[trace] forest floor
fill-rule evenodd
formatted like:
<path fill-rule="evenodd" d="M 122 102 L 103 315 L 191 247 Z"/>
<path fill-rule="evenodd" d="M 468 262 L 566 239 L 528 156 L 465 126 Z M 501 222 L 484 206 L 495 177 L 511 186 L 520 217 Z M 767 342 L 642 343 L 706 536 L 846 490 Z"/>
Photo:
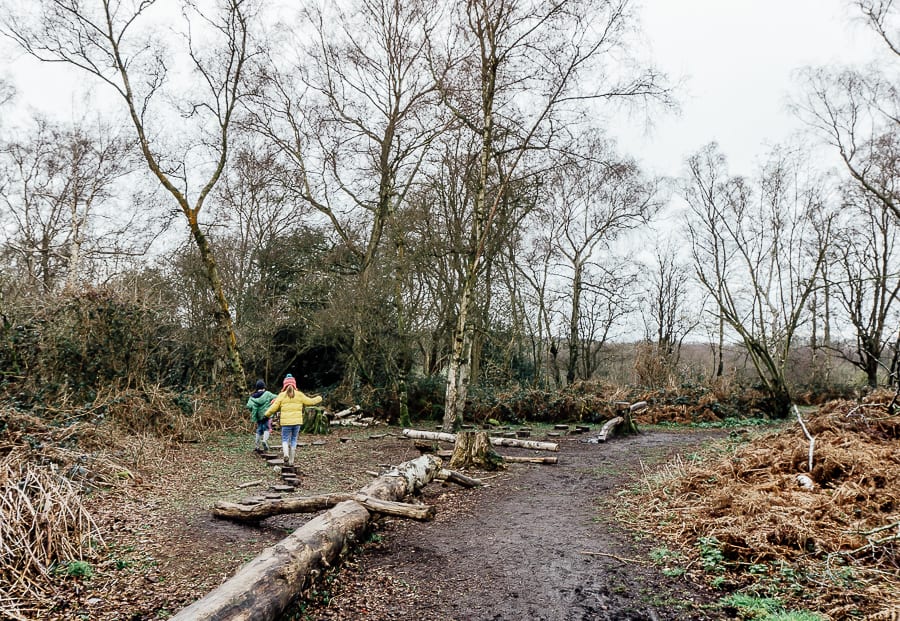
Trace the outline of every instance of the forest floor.
<path fill-rule="evenodd" d="M 468 490 L 434 482 L 421 491 L 424 502 L 437 506 L 437 519 L 427 524 L 385 518 L 344 566 L 329 573 L 286 618 L 368 620 L 658 620 L 731 618 L 715 604 L 717 595 L 686 575 L 667 576 L 650 554 L 660 543 L 622 525 L 618 518 L 623 494 L 635 493 L 640 475 L 679 454 L 687 455 L 722 432 L 652 431 L 599 444 L 583 443 L 588 434 L 560 438 L 559 465 L 512 464 L 497 474 L 480 473 L 487 486 Z M 34 618 L 69 620 L 162 620 L 213 589 L 246 562 L 312 517 L 308 515 L 278 516 L 251 527 L 213 518 L 209 509 L 218 500 L 240 501 L 279 482 L 277 473 L 249 448 L 253 436 L 226 434 L 206 442 L 145 451 L 144 463 L 132 484 L 93 494 L 89 506 L 105 539 L 105 552 L 92 562 L 91 577 L 60 574 L 52 610 L 34 610 Z M 384 438 L 370 439 L 371 429 L 319 437 L 325 444 L 303 447 L 298 453 L 302 484 L 296 495 L 357 490 L 371 480 L 370 472 L 414 458 L 420 453 L 394 429 L 378 428 Z M 537 454 L 519 449 L 503 449 L 504 454 Z M 258 485 L 239 489 L 238 485 L 260 479 Z"/>

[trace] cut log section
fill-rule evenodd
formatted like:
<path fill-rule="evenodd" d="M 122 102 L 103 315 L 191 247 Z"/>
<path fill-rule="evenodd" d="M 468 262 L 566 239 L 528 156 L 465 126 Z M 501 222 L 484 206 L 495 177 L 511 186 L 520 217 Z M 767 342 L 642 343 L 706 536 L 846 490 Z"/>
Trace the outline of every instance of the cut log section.
<path fill-rule="evenodd" d="M 372 514 L 354 499 L 339 503 L 321 515 L 314 518 L 279 543 L 267 549 L 245 565 L 233 576 L 204 597 L 172 616 L 171 621 L 273 621 L 281 617 L 285 609 L 324 568 L 334 565 L 352 544 L 360 539 L 368 528 Z M 399 500 L 427 484 L 441 468 L 441 459 L 426 455 L 399 465 L 362 488 L 359 493 L 379 500 Z"/>
<path fill-rule="evenodd" d="M 270 517 L 287 514 L 316 512 L 331 508 L 341 502 L 352 500 L 359 503 L 371 512 L 423 521 L 433 519 L 436 510 L 431 506 L 383 500 L 358 493 L 334 493 L 308 497 L 284 499 L 251 504 L 239 504 L 221 501 L 216 504 L 212 512 L 215 517 L 236 521 L 255 523 Z"/>
<path fill-rule="evenodd" d="M 554 451 L 558 451 L 559 447 L 558 443 L 516 439 L 517 438 L 504 438 L 495 436 L 490 438 L 490 443 L 494 446 L 502 446 L 522 448 L 537 450 Z M 457 435 L 443 432 L 434 432 L 410 429 L 403 429 L 402 432 L 404 436 L 415 439 L 428 440 L 434 440 L 456 444 Z"/>

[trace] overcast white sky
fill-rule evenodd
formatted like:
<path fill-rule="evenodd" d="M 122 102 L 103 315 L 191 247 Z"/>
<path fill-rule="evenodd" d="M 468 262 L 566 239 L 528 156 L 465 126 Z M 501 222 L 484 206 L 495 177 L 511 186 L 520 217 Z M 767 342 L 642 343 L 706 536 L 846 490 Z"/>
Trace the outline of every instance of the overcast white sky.
<path fill-rule="evenodd" d="M 643 161 L 652 172 L 665 175 L 680 175 L 685 157 L 714 140 L 719 142 L 735 174 L 751 174 L 756 160 L 764 155 L 766 145 L 784 142 L 802 127 L 787 108 L 788 98 L 795 89 L 794 71 L 805 66 L 863 64 L 886 54 L 873 33 L 860 22 L 850 0 L 641 0 L 643 28 L 652 58 L 671 78 L 685 80 L 677 95 L 682 107 L 681 115 L 657 115 L 652 133 L 646 135 L 640 122 L 624 127 L 618 132 L 623 148 Z"/>
<path fill-rule="evenodd" d="M 648 52 L 658 66 L 683 85 L 676 93 L 681 104 L 681 114 L 654 114 L 652 130 L 647 134 L 642 118 L 616 122 L 613 131 L 620 139 L 623 149 L 643 161 L 651 173 L 674 176 L 682 173 L 684 158 L 712 140 L 718 141 L 729 159 L 732 173 L 749 174 L 768 145 L 785 141 L 801 127 L 785 106 L 794 86 L 793 72 L 806 65 L 864 64 L 878 54 L 887 55 L 872 33 L 861 24 L 849 0 L 638 0 Z M 84 75 L 59 65 L 49 66 L 17 54 L 8 70 L 0 66 L 0 74 L 9 74 L 17 83 L 20 104 L 78 119 L 83 113 Z M 0 43 L 0 52 L 12 52 L 7 40 Z"/>

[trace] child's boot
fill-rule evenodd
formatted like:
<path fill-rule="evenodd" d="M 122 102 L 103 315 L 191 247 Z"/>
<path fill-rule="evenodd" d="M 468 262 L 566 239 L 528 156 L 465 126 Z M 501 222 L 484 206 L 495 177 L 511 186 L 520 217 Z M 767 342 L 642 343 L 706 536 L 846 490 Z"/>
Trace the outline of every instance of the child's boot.
<path fill-rule="evenodd" d="M 290 452 L 288 464 L 289 466 L 293 466 L 294 464 L 295 459 L 296 447 L 291 447 Z"/>
<path fill-rule="evenodd" d="M 257 432 L 255 436 L 255 443 L 254 450 L 259 453 L 261 439 L 261 435 Z"/>
<path fill-rule="evenodd" d="M 267 430 L 263 432 L 262 441 L 262 447 L 267 453 L 270 449 L 268 442 L 269 437 L 271 433 Z"/>
<path fill-rule="evenodd" d="M 290 458 L 289 445 L 286 441 L 282 443 L 283 455 L 283 461 L 284 465 L 290 465 L 291 461 Z"/>

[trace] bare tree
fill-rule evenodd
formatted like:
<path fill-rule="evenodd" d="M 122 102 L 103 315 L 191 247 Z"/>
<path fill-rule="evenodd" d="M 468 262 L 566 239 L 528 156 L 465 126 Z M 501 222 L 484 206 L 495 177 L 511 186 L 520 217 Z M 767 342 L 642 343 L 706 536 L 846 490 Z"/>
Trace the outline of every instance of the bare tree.
<path fill-rule="evenodd" d="M 895 4 L 895 0 L 854 0 L 853 2 L 857 7 L 868 24 L 879 36 L 894 55 L 900 56 L 900 5 Z"/>
<path fill-rule="evenodd" d="M 890 322 L 897 322 L 897 305 L 900 294 L 900 268 L 898 222 L 885 204 L 857 186 L 848 188 L 832 248 L 832 263 L 828 273 L 831 278 L 830 287 L 853 327 L 856 336 L 854 350 L 844 357 L 865 373 L 868 386 L 874 388 L 878 386 L 878 374 L 883 368 L 882 356 L 893 340 L 893 331 L 889 329 Z"/>
<path fill-rule="evenodd" d="M 645 339 L 653 344 L 655 356 L 662 372 L 670 375 L 677 367 L 683 340 L 699 324 L 701 312 L 688 313 L 688 308 L 690 293 L 690 268 L 682 263 L 675 244 L 670 240 L 666 242 L 659 241 L 652 260 L 645 273 L 645 292 L 642 297 L 641 312 L 645 329 Z"/>
<path fill-rule="evenodd" d="M 833 70 L 822 68 L 810 68 L 803 75 L 805 97 L 794 105 L 797 113 L 824 139 L 835 148 L 849 175 L 865 190 L 887 206 L 896 218 L 900 218 L 900 205 L 894 181 L 900 173 L 898 158 L 900 151 L 900 93 L 896 85 L 896 64 L 884 63 L 860 69 Z M 866 22 L 886 44 L 895 61 L 900 55 L 900 6 L 892 0 L 852 0 Z"/>
<path fill-rule="evenodd" d="M 711 143 L 688 159 L 688 177 L 682 185 L 682 192 L 692 211 L 688 225 L 692 246 L 694 263 L 701 259 L 705 263 L 703 270 L 704 286 L 714 286 L 716 292 L 715 299 L 723 298 L 727 268 L 731 261 L 733 251 L 725 242 L 722 217 L 724 206 L 728 203 L 729 183 L 726 161 L 717 144 Z M 725 318 L 723 313 L 716 312 L 715 346 L 713 352 L 713 376 L 718 378 L 724 374 L 724 354 Z"/>
<path fill-rule="evenodd" d="M 267 100 L 258 102 L 256 127 L 274 140 L 293 167 L 296 195 L 324 216 L 354 257 L 355 295 L 346 297 L 342 314 L 352 335 L 351 362 L 346 383 L 352 387 L 358 376 L 372 384 L 376 363 L 367 346 L 378 330 L 371 320 L 371 310 L 385 294 L 392 301 L 397 339 L 407 339 L 410 312 L 405 306 L 405 246 L 401 213 L 434 137 L 442 131 L 445 123 L 436 117 L 436 90 L 424 57 L 427 4 L 415 2 L 357 0 L 353 3 L 330 1 L 301 11 L 307 31 L 316 33 L 310 43 L 297 46 L 300 52 L 298 65 L 272 70 Z M 385 362 L 400 397 L 402 412 L 406 411 L 405 365 L 391 355 L 378 358 Z M 387 292 L 376 284 L 377 261 L 391 263 L 394 282 Z"/>
<path fill-rule="evenodd" d="M 554 241 L 550 223 L 550 215 L 547 210 L 538 208 L 532 213 L 521 230 L 529 233 L 519 241 L 519 254 L 510 258 L 511 268 L 515 270 L 509 279 L 520 283 L 518 287 L 523 316 L 531 342 L 531 357 L 535 366 L 534 385 L 544 386 L 544 367 L 549 366 L 550 376 L 555 387 L 561 387 L 562 380 L 558 357 L 559 343 L 553 332 L 556 317 L 561 313 L 564 295 L 555 292 L 551 285 L 552 271 L 559 259 L 558 249 Z M 511 244 L 510 252 L 514 251 Z"/>
<path fill-rule="evenodd" d="M 454 6 L 448 30 L 439 32 L 448 43 L 438 46 L 438 32 L 431 39 L 430 55 L 444 104 L 477 140 L 477 162 L 472 179 L 473 193 L 464 278 L 460 287 L 448 374 L 443 427 L 452 430 L 462 419 L 471 373 L 474 332 L 472 312 L 477 285 L 487 263 L 485 253 L 494 236 L 493 225 L 514 180 L 524 177 L 518 169 L 528 151 L 552 146 L 559 126 L 569 123 L 587 101 L 661 96 L 659 76 L 651 71 L 621 79 L 610 69 L 614 57 L 626 48 L 627 32 L 632 22 L 628 0 L 579 0 L 546 2 L 534 0 L 475 0 Z"/>
<path fill-rule="evenodd" d="M 21 283 L 34 285 L 26 290 L 45 293 L 55 290 L 60 283 L 73 291 L 82 275 L 87 260 L 101 258 L 120 249 L 117 239 L 128 230 L 133 221 L 107 217 L 115 194 L 115 183 L 131 171 L 128 144 L 105 126 L 64 128 L 39 119 L 27 137 L 0 145 L 0 200 L 5 206 L 1 220 L 6 222 L 10 234 L 4 244 L 4 252 L 19 271 Z"/>
<path fill-rule="evenodd" d="M 633 263 L 626 257 L 617 256 L 611 257 L 607 254 L 607 261 L 601 261 L 596 265 L 590 265 L 584 276 L 581 307 L 578 327 L 579 341 L 569 347 L 570 357 L 569 366 L 574 349 L 578 364 L 574 378 L 590 379 L 602 370 L 603 359 L 607 343 L 615 335 L 614 330 L 621 325 L 623 318 L 635 311 L 634 294 L 634 284 L 637 279 L 633 269 Z M 601 264 L 609 265 L 603 268 Z"/>
<path fill-rule="evenodd" d="M 576 380 L 580 351 L 585 348 L 579 328 L 583 320 L 581 302 L 590 263 L 598 260 L 598 252 L 602 249 L 607 250 L 624 232 L 647 222 L 659 207 L 656 184 L 645 180 L 634 161 L 620 161 L 603 140 L 595 137 L 588 140 L 585 152 L 591 154 L 583 158 L 577 158 L 551 172 L 548 178 L 552 217 L 555 222 L 552 237 L 561 257 L 565 259 L 564 268 L 571 283 L 568 334 L 569 355 L 566 376 L 567 384 Z M 601 272 L 610 275 L 614 269 L 608 268 Z"/>
<path fill-rule="evenodd" d="M 689 192 L 686 197 L 691 207 L 689 227 L 694 263 L 698 278 L 713 300 L 727 325 L 737 333 L 769 396 L 773 415 L 782 418 L 790 415 L 791 396 L 785 373 L 795 334 L 803 322 L 807 301 L 817 285 L 817 276 L 825 260 L 830 232 L 830 218 L 825 211 L 824 201 L 812 184 L 802 179 L 793 159 L 776 151 L 754 185 L 742 178 L 728 178 L 724 160 L 712 147 L 691 158 L 688 163 L 697 192 Z"/>
<path fill-rule="evenodd" d="M 158 0 L 38 0 L 6 14 L 2 30 L 27 52 L 42 61 L 67 63 L 98 79 L 120 97 L 127 111 L 148 169 L 173 198 L 186 221 L 201 258 L 216 301 L 216 320 L 227 345 L 232 379 L 242 387 L 244 383 L 244 372 L 229 306 L 218 267 L 200 217 L 206 200 L 220 179 L 228 159 L 230 134 L 238 105 L 247 93 L 249 62 L 253 54 L 250 37 L 250 23 L 254 16 L 253 0 L 220 0 L 215 16 L 202 11 L 192 2 L 183 2 L 182 9 L 186 31 L 182 38 L 184 57 L 188 59 L 197 81 L 179 84 L 170 74 L 171 62 L 163 45 L 153 9 L 162 9 Z M 168 110 L 160 101 L 175 101 Z"/>

